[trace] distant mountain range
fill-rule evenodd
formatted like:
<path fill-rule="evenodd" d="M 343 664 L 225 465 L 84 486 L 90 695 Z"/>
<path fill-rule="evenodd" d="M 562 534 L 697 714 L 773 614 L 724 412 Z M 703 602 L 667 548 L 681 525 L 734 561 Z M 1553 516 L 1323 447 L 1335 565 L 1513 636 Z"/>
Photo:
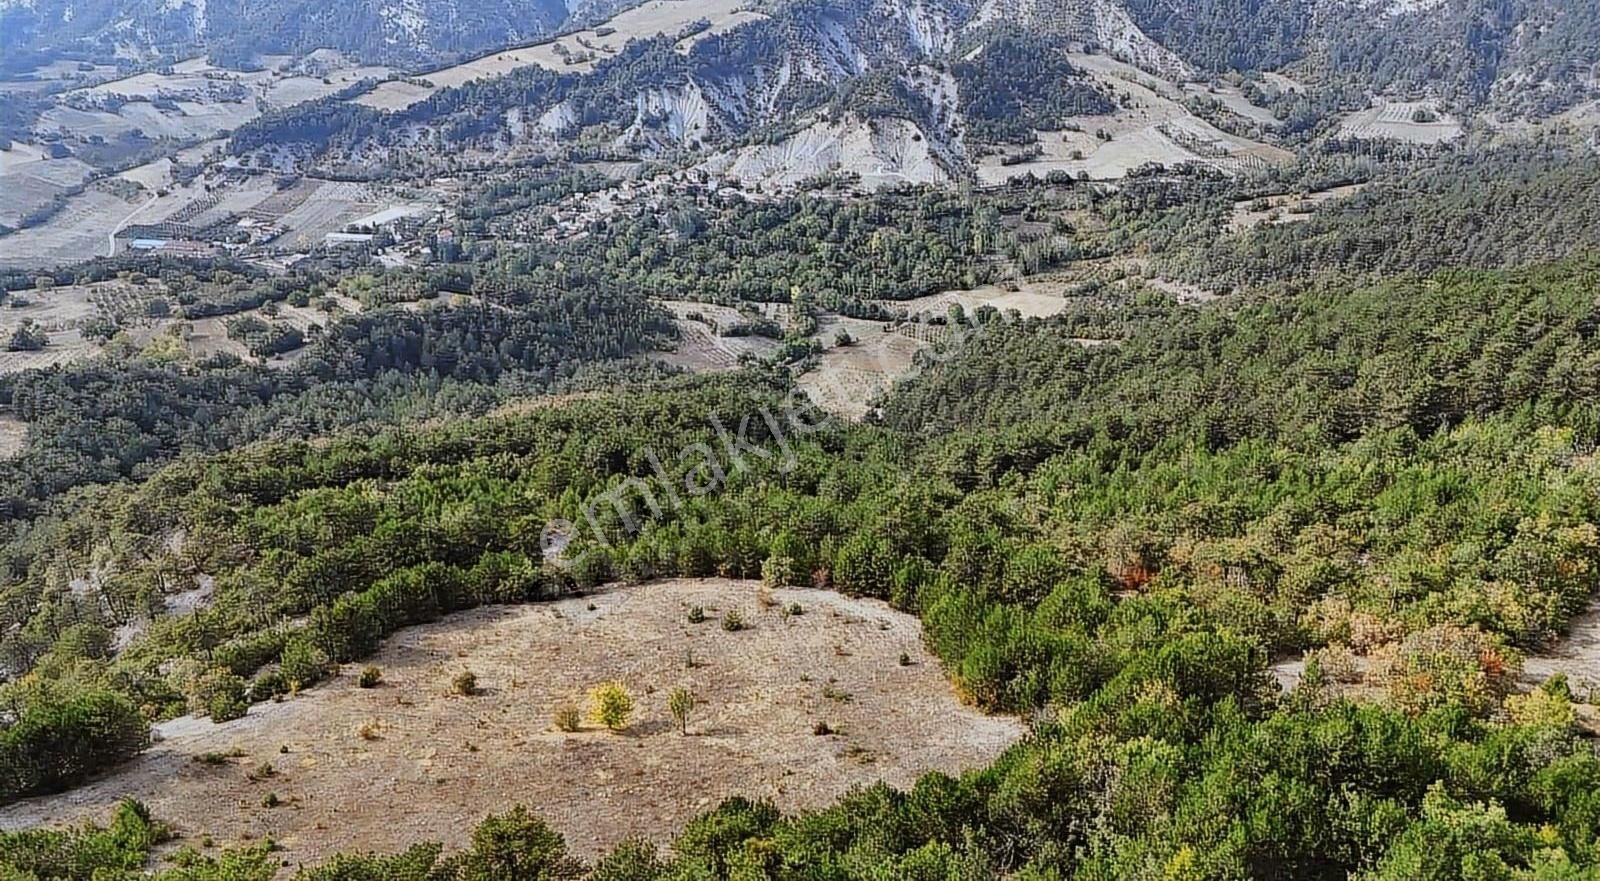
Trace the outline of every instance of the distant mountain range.
<path fill-rule="evenodd" d="M 1150 71 L 1178 78 L 1238 71 L 1282 70 L 1321 83 L 1377 92 L 1394 89 L 1423 91 L 1452 100 L 1515 104 L 1541 113 L 1561 108 L 1600 89 L 1600 0 L 870 0 L 753 0 L 750 6 L 798 27 L 830 28 L 840 50 L 852 54 L 855 68 L 880 56 L 938 58 L 954 50 L 963 38 L 991 27 L 1015 27 L 1040 38 L 1094 45 Z M 335 3 L 306 0 L 0 0 L 0 64 L 12 72 L 35 60 L 64 54 L 86 60 L 170 56 L 206 48 L 224 63 L 239 63 L 253 56 L 335 48 L 368 62 L 419 68 L 600 20 L 641 0 L 357 0 Z"/>
<path fill-rule="evenodd" d="M 14 67 L 18 53 L 92 60 L 210 53 L 213 63 L 241 68 L 269 55 L 335 49 L 364 61 L 418 72 L 390 99 L 339 95 L 270 113 L 237 129 L 231 148 L 268 168 L 317 167 L 355 176 L 418 162 L 443 174 L 457 161 L 497 162 L 505 154 L 668 160 L 749 181 L 793 183 L 830 171 L 846 171 L 874 184 L 1005 179 L 1013 168 L 1115 179 L 1148 164 L 1169 166 L 1194 161 L 1229 173 L 1289 161 L 1296 146 L 1315 139 L 1372 138 L 1432 144 L 1460 137 L 1474 119 L 1541 119 L 1600 98 L 1600 0 L 751 0 L 741 8 L 735 0 L 356 0 L 335 4 L 295 0 L 249 5 L 241 0 L 0 0 L 0 54 Z M 541 51 L 488 58 L 464 74 L 430 70 L 491 49 L 557 34 Z"/>
<path fill-rule="evenodd" d="M 494 163 L 507 155 L 664 160 L 751 182 L 799 183 L 829 172 L 845 172 L 872 186 L 969 180 L 992 183 L 1019 173 L 1117 178 L 1148 165 L 1203 164 L 1228 174 L 1289 162 L 1297 145 L 1323 139 L 1385 139 L 1423 146 L 1460 138 L 1476 121 L 1545 119 L 1600 97 L 1600 0 L 1041 0 L 756 0 L 739 10 L 730 2 L 678 0 L 690 7 L 631 11 L 623 33 L 604 37 L 605 27 L 571 34 L 527 56 L 503 56 L 466 74 L 424 74 L 405 87 L 419 96 L 401 101 L 335 98 L 269 115 L 237 131 L 231 149 L 263 164 L 359 176 L 407 166 L 446 174 L 458 162 Z"/>

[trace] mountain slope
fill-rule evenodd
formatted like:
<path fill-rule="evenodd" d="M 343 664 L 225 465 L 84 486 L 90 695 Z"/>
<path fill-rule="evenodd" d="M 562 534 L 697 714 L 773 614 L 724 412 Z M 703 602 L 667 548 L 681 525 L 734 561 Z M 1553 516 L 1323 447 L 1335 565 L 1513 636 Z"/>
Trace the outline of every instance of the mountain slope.
<path fill-rule="evenodd" d="M 0 55 L 7 57 L 6 67 L 15 69 L 31 59 L 58 53 L 108 60 L 113 57 L 155 58 L 207 49 L 224 63 L 249 60 L 259 54 L 301 54 L 317 48 L 335 48 L 368 60 L 396 64 L 417 64 L 545 35 L 564 22 L 569 14 L 563 0 L 465 2 L 461 0 L 356 0 L 344 4 L 296 0 L 256 3 L 245 0 L 165 0 L 161 4 L 131 0 L 0 0 Z"/>
<path fill-rule="evenodd" d="M 1289 70 L 1307 81 L 1377 93 L 1395 91 L 1428 94 L 1468 107 L 1492 102 L 1500 108 L 1540 114 L 1554 112 L 1596 92 L 1600 75 L 1600 5 L 1592 0 L 1198 0 L 1122 0 L 1129 15 L 1140 31 L 1205 74 L 1218 74 L 1233 70 Z"/>

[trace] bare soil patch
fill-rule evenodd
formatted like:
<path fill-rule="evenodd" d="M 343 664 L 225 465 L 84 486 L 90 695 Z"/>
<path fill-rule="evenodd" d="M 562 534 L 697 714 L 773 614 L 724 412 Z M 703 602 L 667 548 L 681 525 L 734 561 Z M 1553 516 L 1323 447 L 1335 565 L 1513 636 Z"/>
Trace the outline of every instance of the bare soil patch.
<path fill-rule="evenodd" d="M 257 706 L 243 719 L 219 725 L 187 719 L 162 726 L 166 739 L 112 776 L 68 793 L 0 808 L 0 828 L 68 823 L 105 813 L 118 797 L 134 795 L 187 840 L 208 834 L 224 845 L 271 835 L 289 866 L 315 863 L 336 850 L 392 851 L 423 838 L 460 846 L 481 816 L 524 802 L 548 819 L 581 854 L 591 856 L 632 835 L 665 842 L 683 823 L 732 794 L 769 798 L 785 810 L 821 807 L 855 787 L 881 780 L 904 787 L 928 769 L 952 772 L 988 762 L 1024 733 L 1016 719 L 986 716 L 958 703 L 935 659 L 923 649 L 919 622 L 880 603 L 809 590 L 776 591 L 778 604 L 800 603 L 804 614 L 784 616 L 759 601 L 756 583 L 716 579 L 652 583 L 549 604 L 482 609 L 397 634 L 372 662 L 384 668 L 383 686 L 358 689 L 353 668 L 328 684 L 286 702 Z M 635 721 L 626 733 L 555 731 L 552 710 L 605 680 L 621 680 L 636 696 Z M 677 685 L 694 689 L 699 700 L 686 737 L 674 729 L 666 709 L 667 693 Z M 475 673 L 484 693 L 469 698 L 451 694 L 451 679 L 467 668 Z M 727 610 L 738 610 L 749 628 L 727 633 L 716 621 Z M 204 753 L 238 753 L 217 765 L 193 760 Z M 685 613 L 694 604 L 703 607 L 707 621 L 691 625 Z M 287 803 L 273 809 L 262 805 L 269 792 Z M 839 733 L 813 734 L 820 721 Z"/>
<path fill-rule="evenodd" d="M 1567 677 L 1575 695 L 1600 694 L 1600 604 L 1596 604 L 1571 619 L 1565 637 L 1541 652 L 1533 654 L 1525 659 L 1522 673 L 1525 686 L 1534 686 L 1559 673 Z"/>
<path fill-rule="evenodd" d="M 726 370 L 739 367 L 741 355 L 749 353 L 755 357 L 764 357 L 776 351 L 780 345 L 777 341 L 759 336 L 720 336 L 701 321 L 679 317 L 675 321 L 681 335 L 674 351 L 656 356 L 663 363 L 695 372 Z"/>

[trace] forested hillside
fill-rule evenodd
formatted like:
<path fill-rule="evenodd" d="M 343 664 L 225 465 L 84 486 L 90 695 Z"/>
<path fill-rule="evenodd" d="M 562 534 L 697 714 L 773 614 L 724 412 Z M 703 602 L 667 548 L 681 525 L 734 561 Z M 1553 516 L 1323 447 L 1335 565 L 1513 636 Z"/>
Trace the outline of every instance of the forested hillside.
<path fill-rule="evenodd" d="M 1493 101 L 1515 112 L 1546 113 L 1566 108 L 1591 89 L 1569 74 L 1595 63 L 1594 15 L 1583 4 L 1548 0 L 1517 0 L 1505 3 L 1457 0 L 1425 4 L 1375 4 L 1333 0 L 1269 0 L 1247 3 L 1191 2 L 1171 3 L 1131 0 L 1127 10 L 1147 35 L 1204 71 L 1285 70 L 1325 84 L 1375 91 L 1414 91 L 1436 95 L 1461 106 Z"/>
<path fill-rule="evenodd" d="M 691 0 L 305 2 L 0 0 L 0 94 L 22 96 L 0 184 L 47 207 L 2 249 L 0 340 L 0 881 L 1600 881 L 1600 139 L 1600 13 L 1594 0 L 759 0 L 742 7 Z M 114 133 L 219 112 L 232 120 L 201 138 Z M 127 166 L 88 159 L 145 139 Z M 48 254 L 119 255 L 53 269 Z M 322 46 L 393 70 L 343 68 Z"/>
<path fill-rule="evenodd" d="M 485 409 L 498 399 L 497 384 L 525 391 L 552 390 L 587 366 L 615 362 L 668 343 L 676 332 L 663 312 L 639 298 L 591 287 L 564 293 L 546 286 L 504 292 L 505 276 L 481 278 L 487 300 L 457 304 L 441 302 L 418 309 L 392 305 L 339 321 L 315 338 L 292 365 L 263 366 L 224 356 L 194 361 L 157 346 L 111 358 L 0 378 L 0 402 L 28 426 L 28 443 L 21 455 L 0 461 L 0 509 L 20 517 L 37 502 L 76 485 L 148 475 L 153 467 L 183 452 L 224 450 L 262 438 L 315 436 L 363 422 Z M 411 286 L 404 280 L 390 278 L 384 288 L 406 298 Z M 289 283 L 276 296 L 306 296 L 306 288 Z M 456 282 L 473 291 L 471 276 Z"/>
<path fill-rule="evenodd" d="M 1196 203 L 1181 209 L 1154 227 L 1150 241 L 1162 250 L 1158 263 L 1165 270 L 1220 290 L 1298 278 L 1331 270 L 1377 277 L 1449 267 L 1495 268 L 1521 265 L 1592 252 L 1600 242 L 1600 156 L 1558 144 L 1481 152 L 1466 151 L 1431 161 L 1409 162 L 1364 173 L 1373 179 L 1363 190 L 1309 215 L 1304 223 L 1262 224 L 1244 232 L 1227 233 L 1224 205 L 1205 213 Z"/>
<path fill-rule="evenodd" d="M 1572 729 L 1572 696 L 1556 681 L 1529 698 L 1513 694 L 1520 654 L 1556 633 L 1588 599 L 1600 554 L 1594 449 L 1595 266 L 1581 261 L 1510 273 L 1441 272 L 1422 279 L 1196 310 L 1151 299 L 1062 323 L 993 328 L 890 400 L 886 426 L 841 426 L 784 405 L 783 379 L 745 374 L 665 385 L 479 421 L 314 443 L 278 443 L 173 464 L 144 483 L 76 491 L 8 545 L 7 662 L 36 672 L 6 690 L 22 721 L 5 731 L 14 769 L 9 794 L 48 790 L 139 748 L 138 706 L 158 717 L 190 709 L 227 719 L 255 700 L 314 684 L 333 663 L 361 659 L 394 629 L 479 604 L 534 600 L 607 580 L 721 574 L 830 587 L 916 611 L 960 691 L 982 706 L 1038 714 L 1045 724 L 994 766 L 956 779 L 930 775 L 907 793 L 873 789 L 822 812 L 784 819 L 760 803 L 731 801 L 684 830 L 670 855 L 625 848 L 595 867 L 593 878 L 853 877 L 857 871 L 934 873 L 935 877 L 1457 878 L 1463 864 L 1499 867 L 1500 877 L 1581 877 L 1596 860 L 1592 818 L 1600 761 Z M 525 878 L 530 865 L 581 871 L 541 823 L 519 814 L 487 823 L 468 852 L 444 860 L 426 847 L 398 862 L 358 857 L 305 878 L 388 877 L 402 864 L 437 878 Z M 762 409 L 788 415 L 783 457 L 752 456 L 707 492 L 653 510 L 639 482 L 658 479 L 646 454 L 719 445 L 713 419 L 729 425 Z M 136 810 L 119 818 L 120 837 L 14 838 L 12 863 L 27 871 L 62 847 L 101 867 L 136 864 L 149 840 Z M 159 619 L 127 649 L 109 656 L 110 631 L 203 572 L 217 579 L 213 603 L 189 616 Z M 263 851 L 196 863 L 184 877 L 266 878 L 276 871 Z M 1264 674 L 1271 657 L 1315 648 L 1306 683 L 1285 698 Z M 554 519 L 579 524 L 564 567 L 544 562 L 545 528 Z M 1337 688 L 1338 659 L 1361 656 L 1370 695 L 1355 703 Z M 43 743 L 81 743 L 87 720 L 121 719 L 96 748 L 57 758 Z M 92 558 L 102 575 L 87 596 L 60 583 L 61 563 Z M 1129 328 L 1115 344 L 1089 349 L 1067 338 L 1090 324 Z M 497 846 L 521 854 L 522 870 L 470 870 Z M 670 481 L 693 480 L 700 458 L 666 459 Z M 66 709 L 88 701 L 113 708 L 81 717 Z M 757 419 L 751 443 L 778 443 Z"/>
<path fill-rule="evenodd" d="M 1242 298 L 1232 310 L 1177 306 L 1154 298 L 1136 305 L 1136 322 L 1114 312 L 1008 326 L 994 315 L 995 328 L 974 333 L 960 356 L 903 389 L 890 400 L 885 419 L 892 426 L 925 433 L 969 426 L 1015 428 L 1042 416 L 1044 423 L 1114 424 L 1125 438 L 1149 445 L 1173 435 L 1196 437 L 1218 446 L 1253 436 L 1299 444 L 1349 441 L 1373 429 L 1409 428 L 1424 434 L 1505 409 L 1526 410 L 1553 421 L 1577 420 L 1588 431 L 1595 416 L 1579 405 L 1598 391 L 1596 273 L 1592 260 L 1512 273 L 1449 271 L 1358 287 L 1326 282 L 1294 297 Z M 1086 348 L 1077 338 L 1103 338 L 1110 332 L 1113 344 Z"/>

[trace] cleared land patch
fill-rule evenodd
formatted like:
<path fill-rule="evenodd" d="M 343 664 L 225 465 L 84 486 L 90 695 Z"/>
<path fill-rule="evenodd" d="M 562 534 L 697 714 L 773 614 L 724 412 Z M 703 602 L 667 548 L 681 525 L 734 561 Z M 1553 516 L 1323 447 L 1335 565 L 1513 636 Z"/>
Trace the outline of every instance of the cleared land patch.
<path fill-rule="evenodd" d="M 25 448 L 27 434 L 27 424 L 6 413 L 0 413 L 0 459 L 16 455 Z"/>
<path fill-rule="evenodd" d="M 0 351 L 0 376 L 35 369 L 41 369 L 70 363 L 90 357 L 99 349 L 95 345 L 84 340 L 78 330 L 48 333 L 49 343 L 44 349 L 35 351 Z"/>
<path fill-rule="evenodd" d="M 1401 102 L 1379 101 L 1373 107 L 1351 114 L 1340 122 L 1338 133 L 1341 137 L 1361 139 L 1394 139 L 1412 143 L 1429 144 L 1446 142 L 1461 136 L 1463 129 L 1459 121 L 1441 111 L 1431 102 Z"/>
<path fill-rule="evenodd" d="M 891 388 L 895 381 L 910 374 L 915 367 L 915 353 L 929 344 L 923 337 L 940 329 L 907 324 L 896 329 L 884 324 L 835 317 L 822 322 L 819 336 L 831 343 L 832 335 L 841 329 L 848 330 L 855 340 L 851 345 L 830 347 L 818 357 L 816 367 L 797 377 L 796 386 L 807 394 L 816 405 L 825 411 L 847 419 L 858 420 L 866 416 L 877 399 Z"/>
<path fill-rule="evenodd" d="M 13 828 L 101 816 L 124 794 L 139 798 L 187 840 L 208 834 L 224 844 L 271 835 L 288 865 L 314 863 L 338 849 L 393 851 L 424 838 L 459 846 L 481 816 L 523 802 L 544 816 L 588 857 L 632 835 L 664 842 L 686 821 L 732 794 L 769 798 L 785 810 L 823 806 L 856 786 L 880 780 L 906 787 L 924 770 L 955 771 L 987 762 L 1024 733 L 1016 719 L 986 716 L 957 702 L 937 662 L 922 647 L 919 622 L 880 603 L 809 590 L 775 591 L 779 604 L 799 603 L 804 614 L 784 616 L 758 602 L 757 583 L 714 579 L 652 583 L 549 604 L 483 609 L 398 633 L 372 661 L 385 671 L 381 688 L 359 689 L 353 671 L 287 702 L 254 707 L 248 717 L 221 725 L 184 719 L 162 727 L 168 738 L 111 776 L 66 794 L 0 807 L 0 827 Z M 553 708 L 605 680 L 621 680 L 633 693 L 638 711 L 628 732 L 558 732 L 552 722 Z M 667 693 L 682 685 L 699 696 L 685 737 L 667 714 Z M 469 697 L 451 694 L 451 679 L 472 669 L 484 693 Z M 730 609 L 741 613 L 748 629 L 726 633 L 716 618 Z M 193 760 L 197 755 L 242 752 L 216 765 Z M 705 609 L 706 622 L 689 624 L 686 611 L 695 604 Z M 270 792 L 287 804 L 263 807 Z M 813 734 L 820 721 L 839 733 Z M 271 776 L 250 773 L 270 761 Z"/>
<path fill-rule="evenodd" d="M 681 317 L 675 320 L 680 332 L 678 344 L 674 351 L 656 356 L 663 363 L 696 372 L 732 369 L 739 366 L 739 358 L 747 352 L 761 358 L 777 350 L 780 344 L 774 340 L 759 336 L 721 336 L 700 321 Z"/>

